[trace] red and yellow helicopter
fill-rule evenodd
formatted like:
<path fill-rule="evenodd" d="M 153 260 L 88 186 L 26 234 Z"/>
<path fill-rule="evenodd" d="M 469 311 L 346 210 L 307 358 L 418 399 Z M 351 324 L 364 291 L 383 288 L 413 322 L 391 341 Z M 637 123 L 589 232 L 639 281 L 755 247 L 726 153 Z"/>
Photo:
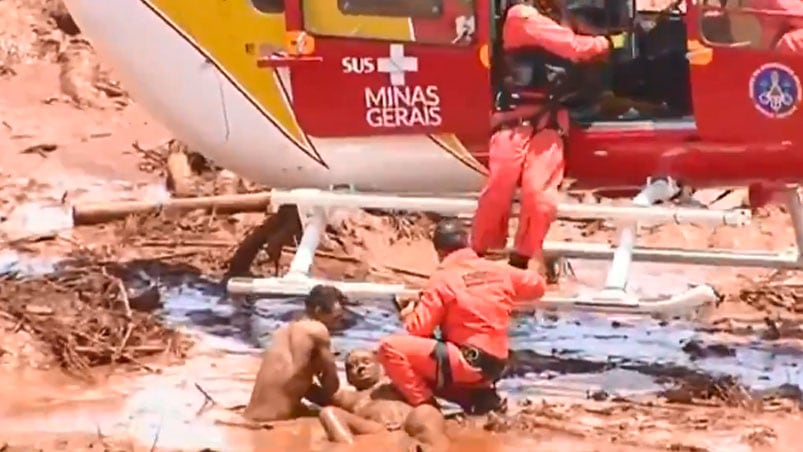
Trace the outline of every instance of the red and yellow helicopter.
<path fill-rule="evenodd" d="M 219 164 L 250 179 L 275 186 L 273 205 L 297 205 L 304 231 L 289 273 L 281 278 L 229 280 L 230 292 L 303 293 L 316 282 L 307 274 L 330 209 L 364 207 L 470 214 L 486 173 L 488 140 L 495 93 L 498 36 L 505 0 L 129 0 L 123 1 L 65 0 L 70 12 L 98 50 L 113 64 L 136 99 L 187 143 Z M 802 215 L 797 193 L 787 186 L 803 181 L 803 114 L 800 110 L 803 56 L 779 53 L 764 38 L 767 25 L 790 15 L 737 4 L 710 4 L 705 0 L 680 0 L 652 9 L 634 0 L 573 0 L 577 15 L 589 10 L 601 29 L 629 30 L 629 47 L 607 65 L 604 81 L 610 98 L 633 102 L 626 108 L 577 107 L 567 147 L 567 177 L 573 182 L 569 190 L 637 193 L 633 207 L 561 205 L 560 216 L 578 218 L 621 218 L 627 220 L 619 247 L 553 243 L 547 249 L 570 257 L 614 258 L 606 293 L 554 301 L 572 307 L 589 305 L 636 310 L 681 309 L 715 297 L 707 286 L 663 302 L 640 302 L 624 292 L 630 260 L 799 268 L 799 254 L 633 249 L 637 219 L 741 224 L 749 220 L 749 212 L 651 206 L 674 197 L 684 188 L 751 186 L 786 191 L 796 228 Z M 404 287 L 343 282 L 344 291 L 364 293 L 399 293 Z M 797 232 L 803 245 L 803 226 Z"/>

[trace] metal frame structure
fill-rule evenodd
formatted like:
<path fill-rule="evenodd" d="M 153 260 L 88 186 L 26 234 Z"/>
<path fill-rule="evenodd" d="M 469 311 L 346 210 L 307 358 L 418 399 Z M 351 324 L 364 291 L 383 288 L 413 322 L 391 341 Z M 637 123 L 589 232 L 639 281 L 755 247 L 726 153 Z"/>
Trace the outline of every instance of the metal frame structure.
<path fill-rule="evenodd" d="M 803 263 L 799 251 L 787 253 L 772 253 L 761 251 L 728 252 L 723 250 L 705 251 L 635 247 L 639 221 L 741 226 L 750 223 L 751 215 L 747 210 L 713 210 L 694 208 L 654 206 L 659 202 L 670 200 L 680 193 L 680 188 L 671 178 L 648 181 L 645 187 L 633 200 L 633 205 L 620 207 L 576 204 L 561 204 L 558 208 L 558 217 L 566 219 L 613 219 L 625 222 L 617 248 L 602 244 L 551 242 L 545 243 L 545 253 L 571 258 L 592 259 L 612 259 L 604 288 L 595 294 L 566 297 L 546 296 L 537 303 L 547 308 L 562 310 L 582 310 L 667 316 L 683 316 L 715 303 L 721 298 L 711 286 L 701 285 L 681 294 L 658 300 L 643 300 L 627 292 L 627 284 L 631 261 L 644 261 L 721 266 L 741 266 L 783 268 L 803 268 Z M 393 295 L 410 295 L 418 292 L 401 285 L 321 280 L 310 277 L 309 272 L 322 234 L 333 209 L 346 208 L 367 208 L 412 211 L 427 211 L 450 215 L 459 215 L 473 212 L 476 207 L 476 199 L 386 195 L 304 189 L 272 191 L 272 208 L 290 204 L 298 206 L 303 226 L 303 234 L 288 272 L 284 276 L 268 278 L 230 278 L 227 287 L 231 294 L 304 295 L 317 283 L 334 284 L 347 294 L 362 296 Z M 794 225 L 798 251 L 803 248 L 803 206 L 796 190 L 790 187 L 787 203 Z"/>

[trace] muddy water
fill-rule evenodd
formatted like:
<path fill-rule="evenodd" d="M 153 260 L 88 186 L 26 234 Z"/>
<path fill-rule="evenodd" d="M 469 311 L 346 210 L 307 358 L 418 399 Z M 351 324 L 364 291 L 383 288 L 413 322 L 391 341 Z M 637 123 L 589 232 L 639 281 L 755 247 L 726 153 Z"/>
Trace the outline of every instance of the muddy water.
<path fill-rule="evenodd" d="M 803 351 L 758 340 L 740 344 L 726 343 L 714 335 L 697 331 L 694 323 L 677 321 L 666 323 L 644 318 L 599 316 L 588 312 L 558 316 L 526 316 L 517 318 L 511 329 L 512 346 L 521 359 L 514 367 L 514 375 L 502 383 L 502 388 L 516 395 L 552 393 L 559 387 L 567 394 L 584 394 L 589 389 L 600 389 L 620 395 L 659 390 L 667 377 L 682 372 L 700 372 L 715 375 L 734 375 L 751 388 L 762 389 L 788 383 L 803 386 Z M 269 343 L 271 332 L 300 315 L 303 301 L 299 298 L 265 298 L 245 306 L 236 307 L 226 299 L 221 288 L 197 278 L 184 277 L 177 280 L 162 280 L 168 320 L 199 328 L 216 336 L 231 338 L 253 347 L 263 347 Z M 373 348 L 381 337 L 398 331 L 401 327 L 388 299 L 363 300 L 349 308 L 348 328 L 335 334 L 334 345 L 341 354 L 358 347 Z M 641 265 L 638 290 L 642 293 L 652 288 L 652 297 L 667 287 L 693 282 L 688 275 L 662 275 L 648 265 Z M 688 353 L 690 340 L 699 353 Z M 706 273 L 696 272 L 696 278 L 704 278 Z"/>
<path fill-rule="evenodd" d="M 716 375 L 732 375 L 751 388 L 762 389 L 789 383 L 803 387 L 803 350 L 756 339 L 751 342 L 724 343 L 722 338 L 697 330 L 694 323 L 678 321 L 668 323 L 646 318 L 600 316 L 589 313 L 555 315 L 527 315 L 516 318 L 511 329 L 512 348 L 516 350 L 518 359 L 511 375 L 500 386 L 514 395 L 552 393 L 559 387 L 568 394 L 585 394 L 586 390 L 600 389 L 620 395 L 659 390 L 668 377 L 681 372 L 700 372 Z M 196 275 L 178 274 L 158 265 L 131 268 L 130 285 L 159 284 L 165 305 L 164 316 L 169 321 L 208 333 L 210 338 L 230 350 L 257 352 L 269 343 L 271 332 L 302 314 L 302 300 L 298 298 L 266 298 L 246 303 L 228 301 L 222 286 Z M 400 325 L 388 299 L 363 300 L 348 309 L 347 328 L 334 334 L 334 346 L 342 354 L 354 348 L 373 348 L 381 337 L 399 331 Z M 711 278 L 709 270 L 691 267 L 674 267 L 672 273 L 666 273 L 667 266 L 652 264 L 634 264 L 630 289 L 646 297 L 656 297 Z M 27 258 L 21 260 L 14 253 L 0 251 L 0 273 L 41 274 L 53 270 L 57 264 L 54 260 Z M 605 267 L 599 263 L 577 261 L 579 286 L 581 291 L 600 286 Z"/>

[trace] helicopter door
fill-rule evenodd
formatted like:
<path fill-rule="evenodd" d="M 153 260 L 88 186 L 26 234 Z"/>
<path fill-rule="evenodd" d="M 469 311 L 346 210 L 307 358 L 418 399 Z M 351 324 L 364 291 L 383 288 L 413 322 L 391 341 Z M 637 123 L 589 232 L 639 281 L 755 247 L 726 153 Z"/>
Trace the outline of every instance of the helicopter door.
<path fill-rule="evenodd" d="M 803 137 L 803 120 L 801 80 L 803 76 L 803 55 L 785 54 L 780 51 L 784 45 L 781 36 L 795 28 L 803 28 L 803 15 L 798 19 L 790 19 L 789 13 L 748 8 L 745 0 L 727 1 L 724 9 L 717 0 L 690 0 L 687 26 L 689 31 L 689 55 L 694 115 L 702 139 L 759 143 L 776 142 L 791 142 Z M 759 6 L 766 0 L 750 0 L 750 4 Z"/>
<path fill-rule="evenodd" d="M 465 131 L 487 137 L 489 133 L 489 114 L 491 110 L 490 75 L 486 56 L 490 19 L 489 0 L 286 0 L 285 7 L 288 30 L 296 30 L 287 44 L 301 55 L 293 62 L 288 63 L 294 110 L 301 125 L 310 136 L 339 137 L 389 134 L 458 133 Z"/>

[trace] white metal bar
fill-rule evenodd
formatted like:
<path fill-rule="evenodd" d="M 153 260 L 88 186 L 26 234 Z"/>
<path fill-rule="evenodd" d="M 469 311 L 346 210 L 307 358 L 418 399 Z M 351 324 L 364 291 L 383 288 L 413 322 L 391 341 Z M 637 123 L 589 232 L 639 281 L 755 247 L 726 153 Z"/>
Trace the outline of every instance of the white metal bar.
<path fill-rule="evenodd" d="M 625 290 L 628 280 L 629 271 L 638 231 L 638 221 L 633 221 L 621 229 L 619 244 L 614 252 L 612 261 L 606 278 L 605 289 L 612 289 Z M 641 207 L 650 207 L 658 202 L 670 199 L 681 190 L 672 180 L 660 179 L 650 182 L 633 200 L 633 205 Z"/>
<path fill-rule="evenodd" d="M 788 252 L 744 251 L 736 252 L 729 250 L 716 249 L 706 250 L 683 250 L 675 248 L 652 248 L 634 247 L 632 257 L 634 261 L 660 263 L 705 265 L 714 266 L 761 267 L 785 269 L 803 269 L 803 260 L 799 260 L 797 251 Z M 544 255 L 572 258 L 599 260 L 608 260 L 614 255 L 614 248 L 607 244 L 562 242 L 544 242 Z"/>
<path fill-rule="evenodd" d="M 709 285 L 700 285 L 678 294 L 668 297 L 652 300 L 644 300 L 621 291 L 604 291 L 588 295 L 581 295 L 574 297 L 559 297 L 545 296 L 535 304 L 535 309 L 586 311 L 610 313 L 646 315 L 685 315 L 705 307 L 714 307 L 720 298 L 716 291 Z"/>
<path fill-rule="evenodd" d="M 310 208 L 310 212 L 303 223 L 303 234 L 292 260 L 288 272 L 292 274 L 301 274 L 305 275 L 309 273 L 322 235 L 326 227 L 326 210 L 322 207 L 315 206 Z"/>
<path fill-rule="evenodd" d="M 406 289 L 403 284 L 382 284 L 362 282 L 349 282 L 325 280 L 289 274 L 283 277 L 263 278 L 250 278 L 240 277 L 230 278 L 227 283 L 227 291 L 232 294 L 250 294 L 294 296 L 302 296 L 308 294 L 313 287 L 318 284 L 332 285 L 338 288 L 345 294 L 353 296 L 402 295 L 410 295 L 419 292 L 411 289 Z"/>
<path fill-rule="evenodd" d="M 533 309 L 572 310 L 641 315 L 686 315 L 702 308 L 715 304 L 719 298 L 714 289 L 706 285 L 701 285 L 681 294 L 658 300 L 640 300 L 623 292 L 609 292 L 571 297 L 546 296 L 530 305 L 523 304 L 516 310 L 527 311 Z M 329 284 L 337 287 L 346 294 L 352 296 L 385 296 L 416 295 L 418 291 L 399 285 L 322 280 L 308 277 L 287 276 L 278 278 L 232 278 L 228 281 L 227 290 L 232 294 L 291 296 L 304 296 L 317 284 Z"/>
<path fill-rule="evenodd" d="M 313 205 L 324 207 L 367 208 L 412 211 L 426 211 L 452 215 L 475 212 L 477 204 L 476 199 L 401 196 L 393 195 L 338 193 L 329 191 L 309 189 L 286 190 L 272 190 L 271 200 L 274 207 L 286 204 Z M 566 219 L 609 219 L 634 220 L 661 223 L 671 222 L 680 223 L 694 223 L 716 225 L 732 225 L 737 226 L 749 224 L 751 217 L 749 210 L 743 209 L 726 211 L 679 207 L 673 208 L 659 207 L 615 206 L 573 204 L 561 203 L 558 207 L 558 217 Z"/>

